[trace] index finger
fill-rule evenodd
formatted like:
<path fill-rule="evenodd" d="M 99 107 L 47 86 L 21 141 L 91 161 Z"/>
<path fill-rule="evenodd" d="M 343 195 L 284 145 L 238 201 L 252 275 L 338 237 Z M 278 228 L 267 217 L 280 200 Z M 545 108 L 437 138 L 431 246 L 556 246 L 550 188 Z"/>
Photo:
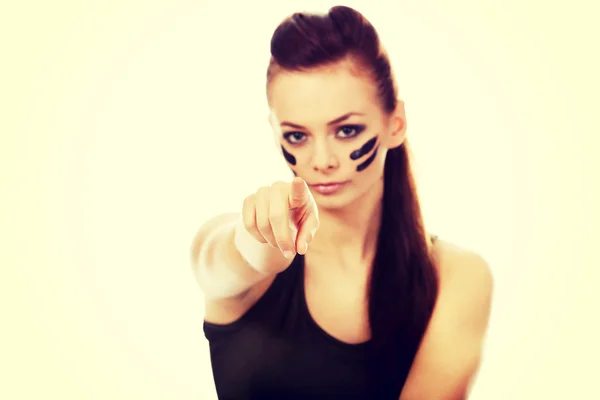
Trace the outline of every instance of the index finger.
<path fill-rule="evenodd" d="M 309 190 L 307 185 L 303 179 L 298 177 L 296 177 L 292 180 L 289 195 L 289 205 L 290 209 L 297 208 L 303 206 L 307 202 L 309 194 Z"/>
<path fill-rule="evenodd" d="M 307 253 L 306 252 L 310 243 L 313 239 L 315 234 L 319 227 L 319 218 L 317 212 L 312 212 L 299 228 L 296 238 L 295 248 L 298 253 L 303 255 Z"/>

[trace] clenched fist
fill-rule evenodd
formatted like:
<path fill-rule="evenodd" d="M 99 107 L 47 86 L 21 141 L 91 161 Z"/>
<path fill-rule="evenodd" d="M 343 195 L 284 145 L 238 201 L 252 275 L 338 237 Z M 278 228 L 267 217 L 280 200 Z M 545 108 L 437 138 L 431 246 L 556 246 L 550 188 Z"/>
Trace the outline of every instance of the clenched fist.
<path fill-rule="evenodd" d="M 249 196 L 244 200 L 242 214 L 245 229 L 258 241 L 280 249 L 286 258 L 293 258 L 296 253 L 305 254 L 309 244 L 319 226 L 318 211 L 313 197 L 306 183 L 300 178 L 296 177 L 290 182 L 277 182 L 271 185 L 259 188 L 256 193 Z"/>

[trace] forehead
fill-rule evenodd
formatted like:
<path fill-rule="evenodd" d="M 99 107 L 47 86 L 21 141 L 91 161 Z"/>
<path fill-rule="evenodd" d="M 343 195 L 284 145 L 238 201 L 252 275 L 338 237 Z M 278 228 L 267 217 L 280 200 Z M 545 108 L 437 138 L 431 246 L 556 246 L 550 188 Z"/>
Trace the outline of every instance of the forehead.
<path fill-rule="evenodd" d="M 304 72 L 279 72 L 269 87 L 271 108 L 276 119 L 303 124 L 321 124 L 325 121 L 329 121 L 352 111 L 370 114 L 376 113 L 379 107 L 375 85 L 371 79 L 365 74 L 357 72 L 343 64 L 336 66 Z"/>

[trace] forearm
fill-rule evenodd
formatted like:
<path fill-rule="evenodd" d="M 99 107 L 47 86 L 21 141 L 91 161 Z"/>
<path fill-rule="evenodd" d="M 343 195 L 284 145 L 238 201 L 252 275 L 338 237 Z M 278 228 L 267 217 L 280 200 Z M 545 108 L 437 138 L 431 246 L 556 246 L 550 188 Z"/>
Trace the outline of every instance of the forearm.
<path fill-rule="evenodd" d="M 284 258 L 280 250 L 259 242 L 246 231 L 238 215 L 230 214 L 218 221 L 208 223 L 201 231 L 195 257 L 194 268 L 198 280 L 206 296 L 218 298 L 233 297 L 242 294 L 259 282 L 284 269 L 290 264 L 290 260 Z"/>

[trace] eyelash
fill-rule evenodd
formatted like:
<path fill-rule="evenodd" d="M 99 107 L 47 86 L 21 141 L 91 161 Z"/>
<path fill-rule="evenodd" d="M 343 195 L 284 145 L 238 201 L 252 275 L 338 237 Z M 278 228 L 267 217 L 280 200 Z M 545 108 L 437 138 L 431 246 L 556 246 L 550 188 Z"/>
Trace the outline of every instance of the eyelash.
<path fill-rule="evenodd" d="M 337 132 L 339 132 L 344 129 L 350 129 L 355 132 L 349 136 L 340 138 L 343 140 L 351 139 L 356 137 L 363 132 L 366 127 L 363 125 L 344 125 L 339 128 Z M 300 135 L 304 138 L 306 137 L 306 134 L 299 132 L 288 132 L 283 134 L 285 140 L 292 145 L 299 145 L 302 143 L 302 139 L 296 138 L 296 142 L 292 141 L 292 137 Z"/>

